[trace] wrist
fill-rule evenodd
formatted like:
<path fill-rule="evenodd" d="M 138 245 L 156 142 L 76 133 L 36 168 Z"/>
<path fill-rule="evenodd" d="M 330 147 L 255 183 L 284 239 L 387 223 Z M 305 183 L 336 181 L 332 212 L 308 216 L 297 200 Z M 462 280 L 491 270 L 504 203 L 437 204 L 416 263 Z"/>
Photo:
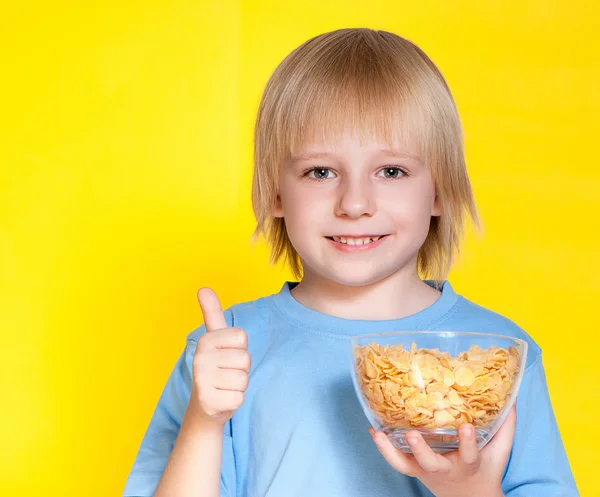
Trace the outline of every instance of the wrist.
<path fill-rule="evenodd" d="M 190 404 L 186 410 L 182 422 L 181 429 L 186 431 L 205 435 L 214 434 L 223 435 L 225 423 L 219 420 L 214 420 L 206 417 L 197 409 Z"/>
<path fill-rule="evenodd" d="M 444 491 L 434 492 L 436 497 L 444 497 L 450 495 L 454 497 L 460 496 L 461 497 L 506 497 L 501 488 L 491 488 L 493 489 L 477 486 L 468 488 L 466 491 L 462 491 L 450 490 L 450 494 L 446 488 Z"/>

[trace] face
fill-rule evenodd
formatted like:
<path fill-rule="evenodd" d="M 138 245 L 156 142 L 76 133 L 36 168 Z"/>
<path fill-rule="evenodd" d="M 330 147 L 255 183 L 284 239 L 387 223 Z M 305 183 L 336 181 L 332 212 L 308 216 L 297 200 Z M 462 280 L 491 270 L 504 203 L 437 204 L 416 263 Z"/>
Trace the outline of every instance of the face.
<path fill-rule="evenodd" d="M 369 285 L 396 275 L 416 272 L 417 253 L 427 237 L 431 218 L 440 214 L 430 170 L 420 162 L 415 146 L 392 147 L 375 141 L 363 142 L 351 137 L 346 137 L 335 144 L 311 143 L 303 147 L 285 165 L 281 174 L 280 195 L 273 210 L 276 217 L 284 217 L 288 235 L 302 261 L 305 277 L 319 277 L 349 286 Z"/>

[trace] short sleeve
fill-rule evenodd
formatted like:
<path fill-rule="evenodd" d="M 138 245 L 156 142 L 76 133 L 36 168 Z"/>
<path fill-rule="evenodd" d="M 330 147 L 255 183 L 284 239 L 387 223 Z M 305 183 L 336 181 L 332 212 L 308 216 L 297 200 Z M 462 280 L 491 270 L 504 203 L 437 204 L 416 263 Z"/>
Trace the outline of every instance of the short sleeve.
<path fill-rule="evenodd" d="M 151 497 L 155 492 L 178 435 L 182 420 L 190 398 L 192 382 L 192 362 L 198 336 L 204 332 L 204 326 L 188 336 L 186 347 L 176 364 L 168 380 L 156 407 L 142 442 L 125 486 L 123 497 Z M 235 497 L 236 491 L 235 466 L 230 421 L 225 426 L 221 481 L 221 497 Z"/>
<path fill-rule="evenodd" d="M 502 484 L 505 497 L 575 497 L 579 496 L 568 461 L 550 401 L 545 374 L 540 354 L 536 359 L 525 371 L 517 402 L 517 424 L 513 447 Z"/>

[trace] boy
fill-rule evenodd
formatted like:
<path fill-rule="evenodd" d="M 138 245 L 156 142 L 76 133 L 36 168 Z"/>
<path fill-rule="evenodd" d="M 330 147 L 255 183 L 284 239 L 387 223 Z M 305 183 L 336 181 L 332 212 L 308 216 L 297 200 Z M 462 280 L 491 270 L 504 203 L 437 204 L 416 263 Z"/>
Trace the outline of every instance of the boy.
<path fill-rule="evenodd" d="M 394 34 L 366 29 L 345 29 L 317 36 L 296 49 L 277 68 L 265 88 L 256 123 L 253 206 L 257 219 L 257 233 L 264 234 L 271 245 L 273 260 L 287 260 L 300 282 L 284 284 L 280 293 L 222 311 L 216 295 L 207 288 L 197 292 L 206 324 L 188 336 L 186 347 L 163 392 L 126 485 L 124 496 L 164 496 L 387 497 L 431 496 L 442 497 L 568 497 L 578 495 L 559 434 L 548 395 L 539 347 L 516 324 L 457 295 L 446 278 L 467 217 L 477 222 L 476 210 L 464 162 L 460 122 L 449 90 L 439 70 L 417 46 Z M 434 454 L 415 431 L 411 456 L 396 451 L 383 434 L 371 431 L 352 388 L 347 359 L 348 338 L 356 334 L 406 330 L 447 330 L 488 332 L 515 336 L 529 341 L 529 354 L 517 406 L 490 443 L 479 453 L 471 424 L 460 427 L 460 450 L 443 455 Z"/>

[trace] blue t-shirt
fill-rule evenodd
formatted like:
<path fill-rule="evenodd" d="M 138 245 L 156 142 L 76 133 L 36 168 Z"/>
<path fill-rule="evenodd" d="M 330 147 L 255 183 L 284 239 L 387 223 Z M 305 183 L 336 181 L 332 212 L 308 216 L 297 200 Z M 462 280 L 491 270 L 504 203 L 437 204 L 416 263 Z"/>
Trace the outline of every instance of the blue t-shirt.
<path fill-rule="evenodd" d="M 526 340 L 529 344 L 527 364 L 517 402 L 517 425 L 513 448 L 502 484 L 506 497 L 572 497 L 578 495 L 549 399 L 540 349 L 527 334 L 511 321 L 479 306 L 456 294 L 449 283 L 445 281 L 440 298 L 425 310 L 401 319 L 376 321 L 348 320 L 323 314 L 307 308 L 295 300 L 290 292 L 294 283 L 286 283 L 278 294 L 230 307 L 225 313 L 228 324 L 247 331 L 252 365 L 244 403 L 225 426 L 221 481 L 221 497 L 418 497 L 432 495 L 417 479 L 400 474 L 390 467 L 378 451 L 368 432 L 369 425 L 353 389 L 348 356 L 348 338 L 359 334 L 388 331 L 433 330 L 475 331 L 509 335 Z M 176 439 L 190 395 L 192 360 L 198 338 L 205 331 L 203 326 L 187 336 L 187 344 L 164 389 L 140 448 L 123 495 L 139 497 L 152 496 L 160 479 Z"/>

